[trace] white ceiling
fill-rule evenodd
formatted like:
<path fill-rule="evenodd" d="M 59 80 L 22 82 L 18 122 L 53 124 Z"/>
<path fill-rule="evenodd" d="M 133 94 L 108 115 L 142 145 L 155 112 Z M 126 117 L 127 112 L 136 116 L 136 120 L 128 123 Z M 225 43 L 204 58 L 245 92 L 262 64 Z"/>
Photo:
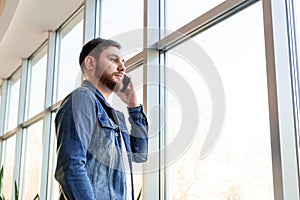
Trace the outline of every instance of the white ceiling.
<path fill-rule="evenodd" d="M 28 58 L 47 38 L 49 30 L 55 30 L 73 13 L 78 9 L 83 2 L 83 0 L 5 0 L 1 0 L 0 5 L 4 2 L 4 8 L 0 14 L 0 80 L 7 78 L 21 65 L 22 58 Z"/>

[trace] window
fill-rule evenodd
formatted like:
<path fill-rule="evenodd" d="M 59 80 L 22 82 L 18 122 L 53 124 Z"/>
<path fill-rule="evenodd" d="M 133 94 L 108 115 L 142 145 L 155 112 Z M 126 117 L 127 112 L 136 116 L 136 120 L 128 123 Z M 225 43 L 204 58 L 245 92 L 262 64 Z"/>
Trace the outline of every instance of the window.
<path fill-rule="evenodd" d="M 42 141 L 43 143 L 43 119 L 25 129 L 24 131 L 25 139 L 24 137 L 25 147 L 22 153 L 22 161 L 24 162 L 23 166 L 24 166 L 22 178 L 23 186 L 22 188 L 21 199 L 33 199 L 39 193 L 40 189 L 42 158 L 43 146 Z"/>
<path fill-rule="evenodd" d="M 83 39 L 83 12 L 80 12 L 69 22 L 59 31 L 60 37 L 60 43 L 59 56 L 57 78 L 57 86 L 55 87 L 57 96 L 55 102 L 62 99 L 69 93 L 74 89 L 80 85 L 81 81 L 81 71 L 79 63 L 79 55 L 82 47 Z"/>
<path fill-rule="evenodd" d="M 293 64 L 295 65 L 293 71 L 295 85 L 297 84 L 298 85 L 293 88 L 295 91 L 294 99 L 295 105 L 293 105 L 297 108 L 295 112 L 296 122 L 295 122 L 298 133 L 297 136 L 299 142 L 300 134 L 300 122 L 300 110 L 299 108 L 300 104 L 299 95 L 296 95 L 300 92 L 299 88 L 300 80 L 300 64 L 299 66 L 300 60 L 300 53 L 299 49 L 300 43 L 300 24 L 299 26 L 300 20 L 300 11 L 299 13 L 300 6 L 300 2 L 298 1 L 292 1 L 290 2 L 294 5 L 293 10 L 294 8 L 294 13 L 290 13 L 291 17 L 294 17 L 294 25 L 295 30 L 293 30 L 295 34 L 295 38 L 291 39 L 294 43 L 295 47 L 290 45 L 291 50 L 294 50 L 295 55 L 296 56 L 291 59 L 295 62 Z M 297 144 L 298 148 L 298 159 L 300 158 L 299 153 L 299 143 Z M 300 165 L 298 165 L 299 170 L 300 172 Z M 292 39 L 296 40 L 294 41 Z"/>
<path fill-rule="evenodd" d="M 54 177 L 56 162 L 56 140 L 54 124 L 55 113 L 62 99 L 80 85 L 83 77 L 78 61 L 83 42 L 94 35 L 118 41 L 122 46 L 122 56 L 131 63 L 137 62 L 128 68 L 128 73 L 132 78 L 140 103 L 146 103 L 149 126 L 149 160 L 143 164 L 133 164 L 135 198 L 143 187 L 144 199 L 180 200 L 217 199 L 271 199 L 291 199 L 299 197 L 299 145 L 295 145 L 294 136 L 299 137 L 299 88 L 300 1 L 290 1 L 211 0 L 191 0 L 184 2 L 178 0 L 160 1 L 147 1 L 148 6 L 144 6 L 145 1 L 135 0 L 126 1 L 116 0 L 88 1 L 79 2 L 77 11 L 71 16 L 63 15 L 57 16 L 68 20 L 54 23 L 58 29 L 50 32 L 47 42 L 42 41 L 41 46 L 10 76 L 0 86 L 1 124 L 0 129 L 0 163 L 4 166 L 3 195 L 10 200 L 14 189 L 14 178 L 19 180 L 19 199 L 33 199 L 39 192 L 42 199 L 59 199 L 59 186 Z M 127 107 L 113 94 L 108 102 L 115 108 L 124 113 L 129 128 Z M 219 123 L 220 128 L 213 137 L 211 131 L 220 107 L 215 107 L 219 102 L 224 110 L 224 120 Z M 174 33 L 166 39 L 164 34 L 181 29 L 185 33 L 192 37 L 181 37 Z M 85 26 L 85 19 L 97 25 Z M 292 25 L 295 13 L 295 33 Z M 285 32 L 280 30 L 286 30 L 290 36 L 286 38 Z M 136 65 L 143 59 L 143 66 Z M 222 95 L 214 95 L 221 91 Z M 149 82 L 145 83 L 144 76 Z M 86 2 L 88 6 L 84 12 Z"/>
<path fill-rule="evenodd" d="M 130 31 L 143 28 L 143 1 L 137 0 L 132 0 L 129 2 L 117 0 L 111 0 L 109 1 L 103 1 L 102 10 L 100 32 L 101 37 L 106 38 L 111 38 L 116 35 Z M 117 40 L 120 42 L 122 41 Z"/>
<path fill-rule="evenodd" d="M 135 0 L 131 0 L 129 8 L 128 6 L 128 2 L 124 1 L 116 0 L 111 0 L 109 1 L 103 1 L 102 10 L 100 30 L 100 36 L 106 39 L 111 39 L 115 40 L 120 43 L 122 47 L 121 49 L 123 57 L 130 57 L 137 54 L 142 51 L 143 43 L 143 15 L 144 17 L 143 8 L 143 1 Z"/>
<path fill-rule="evenodd" d="M 1 81 L 0 88 L 0 109 L 1 111 L 1 107 L 2 93 L 2 83 Z"/>
<path fill-rule="evenodd" d="M 127 72 L 128 74 L 132 79 L 139 103 L 143 104 L 143 68 L 144 67 L 140 66 L 136 68 Z M 142 187 L 143 175 L 142 166 L 140 163 L 136 164 L 133 161 L 133 171 L 134 187 L 135 197 L 137 197 Z M 124 113 L 126 121 L 126 125 L 130 131 L 130 124 L 128 120 L 129 116 L 128 112 L 127 107 L 117 96 L 113 95 L 112 94 L 110 101 L 111 105 L 116 109 Z"/>
<path fill-rule="evenodd" d="M 47 45 L 43 45 L 40 50 L 32 57 L 29 68 L 28 85 L 28 101 L 27 114 L 28 118 L 30 118 L 42 111 L 44 110 L 45 92 L 46 77 L 47 63 Z"/>
<path fill-rule="evenodd" d="M 190 143 L 186 145 L 185 152 L 167 168 L 167 182 L 168 186 L 167 193 L 167 199 L 274 199 L 269 120 L 266 73 L 265 68 L 263 22 L 261 3 L 257 3 L 195 37 L 193 39 L 205 53 L 198 52 L 203 63 L 195 63 L 200 66 L 192 66 L 188 61 L 184 60 L 184 55 L 178 55 L 183 44 L 171 50 L 167 53 L 168 66 L 179 75 L 168 76 L 168 87 L 179 93 L 169 92 L 167 96 L 168 102 L 168 118 L 167 144 L 172 142 L 181 134 L 188 134 L 179 130 L 187 122 L 189 129 L 197 123 L 197 131 Z M 200 158 L 201 148 L 205 140 L 212 139 L 211 135 L 207 135 L 209 131 L 209 126 L 213 123 L 212 112 L 216 103 L 212 101 L 209 87 L 205 85 L 204 79 L 210 78 L 210 74 L 205 71 L 206 60 L 211 60 L 220 76 L 224 87 L 225 99 L 219 99 L 215 101 L 225 101 L 226 108 L 224 126 L 220 133 L 220 138 L 210 153 L 205 157 Z M 193 106 L 194 111 L 200 113 L 197 120 L 193 117 L 198 115 L 190 113 L 184 115 L 183 111 L 190 110 L 188 106 Z M 183 81 L 181 88 L 172 88 L 172 82 L 175 86 L 178 81 L 177 77 L 181 77 Z M 190 85 L 192 95 L 188 95 L 185 85 Z M 181 102 L 189 102 L 193 105 L 187 105 Z"/>
<path fill-rule="evenodd" d="M 17 127 L 18 114 L 19 102 L 20 84 L 20 77 L 21 71 L 20 69 L 16 71 L 9 80 L 9 89 L 8 102 L 8 106 L 6 111 L 7 115 L 6 120 L 6 131 L 8 131 L 16 127 Z"/>
<path fill-rule="evenodd" d="M 297 35 L 297 42 L 299 48 L 300 42 L 300 24 L 299 26 L 300 22 L 300 3 L 299 1 L 295 1 L 293 2 L 295 5 L 295 20 Z M 298 62 L 299 64 L 300 56 L 300 52 L 298 49 Z"/>
<path fill-rule="evenodd" d="M 46 190 L 50 191 L 46 194 L 48 195 L 47 199 L 52 199 L 54 200 L 59 199 L 59 185 L 57 181 L 55 180 L 54 175 L 55 170 L 56 166 L 57 155 L 56 152 L 57 146 L 56 142 L 55 125 L 54 121 L 55 117 L 55 113 L 52 113 L 51 120 L 52 118 L 51 129 L 50 145 L 49 166 L 48 185 L 48 189 Z"/>
<path fill-rule="evenodd" d="M 3 183 L 5 183 L 3 186 L 3 193 L 6 198 L 11 199 L 8 197 L 11 197 L 12 193 L 12 189 L 14 186 L 13 174 L 14 170 L 15 153 L 16 135 L 13 136 L 9 138 L 4 141 L 4 161 L 3 166 L 4 176 Z"/>
<path fill-rule="evenodd" d="M 223 0 L 212 0 L 208 1 L 202 0 L 190 0 L 184 3 L 182 1 L 178 0 L 168 0 L 166 4 L 166 29 L 172 31 L 174 31 L 203 14 L 209 10 L 225 1 Z"/>

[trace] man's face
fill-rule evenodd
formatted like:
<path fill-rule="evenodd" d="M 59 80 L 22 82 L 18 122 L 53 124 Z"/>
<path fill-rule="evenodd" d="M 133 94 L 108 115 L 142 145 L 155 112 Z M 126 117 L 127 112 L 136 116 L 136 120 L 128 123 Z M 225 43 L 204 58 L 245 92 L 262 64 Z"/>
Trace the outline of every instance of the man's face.
<path fill-rule="evenodd" d="M 121 56 L 121 52 L 120 51 L 117 47 L 111 46 L 103 50 L 97 62 L 97 64 L 95 72 L 95 77 L 97 77 L 101 83 L 107 87 L 112 91 L 120 91 L 123 85 L 122 82 L 126 68 L 124 64 L 124 60 Z"/>

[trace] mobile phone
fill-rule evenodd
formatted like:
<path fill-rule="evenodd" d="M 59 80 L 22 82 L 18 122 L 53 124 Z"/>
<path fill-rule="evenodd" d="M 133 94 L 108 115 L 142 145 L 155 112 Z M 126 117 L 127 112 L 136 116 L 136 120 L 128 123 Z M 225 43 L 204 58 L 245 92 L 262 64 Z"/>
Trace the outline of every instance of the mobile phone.
<path fill-rule="evenodd" d="M 123 89 L 122 87 L 121 92 L 125 92 L 127 87 L 128 87 L 129 84 L 131 79 L 129 77 L 125 75 L 124 74 L 123 83 Z"/>

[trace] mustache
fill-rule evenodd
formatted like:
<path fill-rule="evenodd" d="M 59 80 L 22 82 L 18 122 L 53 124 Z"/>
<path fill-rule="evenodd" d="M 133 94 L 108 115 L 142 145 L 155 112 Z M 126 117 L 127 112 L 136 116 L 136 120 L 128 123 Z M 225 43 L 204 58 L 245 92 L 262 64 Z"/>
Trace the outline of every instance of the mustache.
<path fill-rule="evenodd" d="M 124 77 L 124 73 L 120 72 L 116 72 L 112 73 L 112 77 L 113 76 L 115 75 Z"/>

